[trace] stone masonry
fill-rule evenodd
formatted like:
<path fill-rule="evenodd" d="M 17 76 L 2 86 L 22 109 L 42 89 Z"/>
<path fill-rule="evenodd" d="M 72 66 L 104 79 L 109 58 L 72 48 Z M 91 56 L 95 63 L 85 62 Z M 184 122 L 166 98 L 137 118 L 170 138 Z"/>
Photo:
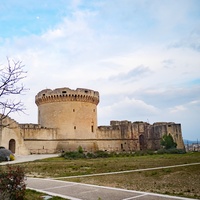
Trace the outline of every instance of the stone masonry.
<path fill-rule="evenodd" d="M 54 90 L 48 89 L 40 91 L 35 98 L 36 105 L 38 106 L 38 124 L 21 124 L 8 117 L 2 122 L 5 124 L 10 126 L 5 126 L 0 133 L 0 146 L 7 148 L 19 155 L 25 155 L 33 153 L 54 153 L 64 151 L 68 151 L 77 150 L 80 145 L 85 150 L 83 151 L 92 152 L 98 150 L 122 152 L 120 151 L 154 150 L 161 148 L 160 141 L 164 134 L 171 134 L 179 149 L 184 149 L 184 145 L 182 137 L 181 124 L 176 124 L 173 122 L 159 122 L 152 124 L 145 122 L 138 121 L 134 122 L 126 121 L 111 121 L 109 126 L 97 126 L 97 106 L 99 102 L 99 92 L 82 88 L 78 88 L 74 90 L 67 88 L 58 88 Z"/>

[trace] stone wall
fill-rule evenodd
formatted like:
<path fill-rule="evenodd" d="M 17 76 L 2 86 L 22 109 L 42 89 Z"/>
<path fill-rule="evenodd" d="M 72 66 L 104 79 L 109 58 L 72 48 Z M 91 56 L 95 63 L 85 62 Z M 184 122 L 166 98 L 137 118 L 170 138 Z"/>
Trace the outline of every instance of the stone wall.
<path fill-rule="evenodd" d="M 91 152 L 99 150 L 110 151 L 115 151 L 119 152 L 123 151 L 152 150 L 157 150 L 161 148 L 160 141 L 164 134 L 171 134 L 179 149 L 184 149 L 183 139 L 182 138 L 181 125 L 170 122 L 157 122 L 152 125 L 146 122 L 139 121 L 131 122 L 126 120 L 122 121 L 111 121 L 109 126 L 101 126 L 97 127 L 97 106 L 99 102 L 99 93 L 96 91 L 80 88 L 73 90 L 66 88 L 60 88 L 53 90 L 47 89 L 40 92 L 36 95 L 35 100 L 38 107 L 38 124 L 20 124 L 8 117 L 3 122 L 4 124 L 9 125 L 0 129 L 0 146 L 13 150 L 15 154 L 44 153 L 52 153 L 64 151 L 72 151 L 77 150 L 80 145 L 84 151 Z"/>
<path fill-rule="evenodd" d="M 20 155 L 25 155 L 29 154 L 28 148 L 27 148 L 23 138 L 20 132 L 20 127 L 18 123 L 14 120 L 8 117 L 3 120 L 3 126 L 0 131 L 0 146 L 2 146 L 8 149 L 12 150 L 13 153 Z"/>
<path fill-rule="evenodd" d="M 161 138 L 165 134 L 171 134 L 174 140 L 177 144 L 177 149 L 184 149 L 184 145 L 182 137 L 181 126 L 180 124 L 176 124 L 171 122 L 167 123 L 168 122 L 159 122 L 152 125 L 148 123 L 139 121 L 134 122 L 126 121 L 111 121 L 109 126 L 99 126 L 97 132 L 97 137 L 98 141 L 97 142 L 99 149 L 105 150 L 118 151 L 128 151 L 145 150 L 149 149 L 150 150 L 157 150 L 161 148 L 160 143 Z"/>

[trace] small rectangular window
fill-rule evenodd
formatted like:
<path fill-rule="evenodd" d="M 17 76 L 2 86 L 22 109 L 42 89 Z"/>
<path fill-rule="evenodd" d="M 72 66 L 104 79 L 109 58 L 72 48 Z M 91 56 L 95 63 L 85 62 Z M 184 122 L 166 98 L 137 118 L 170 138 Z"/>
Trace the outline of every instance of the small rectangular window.
<path fill-rule="evenodd" d="M 73 112 L 75 112 L 75 109 L 73 109 Z"/>
<path fill-rule="evenodd" d="M 76 126 L 74 126 L 74 130 L 76 130 Z"/>
<path fill-rule="evenodd" d="M 91 128 L 91 132 L 94 132 L 94 126 L 92 124 Z"/>

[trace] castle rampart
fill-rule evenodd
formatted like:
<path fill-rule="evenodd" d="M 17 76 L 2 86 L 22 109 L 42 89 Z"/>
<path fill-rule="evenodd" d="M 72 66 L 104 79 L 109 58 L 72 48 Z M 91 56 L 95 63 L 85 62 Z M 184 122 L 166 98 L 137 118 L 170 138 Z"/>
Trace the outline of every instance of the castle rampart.
<path fill-rule="evenodd" d="M 109 126 L 99 126 L 97 132 L 97 138 L 99 138 L 99 142 L 100 148 L 107 149 L 114 151 L 123 151 L 146 150 L 148 149 L 155 150 L 162 148 L 160 144 L 161 139 L 164 134 L 171 134 L 174 140 L 177 144 L 177 149 L 183 149 L 184 147 L 182 138 L 181 125 L 173 122 L 157 122 L 152 125 L 146 122 L 138 121 L 132 122 L 125 120 L 123 121 L 111 121 Z M 100 138 L 105 138 L 102 141 Z M 116 142 L 110 142 L 110 140 L 114 141 Z"/>
<path fill-rule="evenodd" d="M 97 127 L 97 106 L 99 102 L 99 93 L 90 89 L 78 88 L 75 91 L 66 87 L 54 89 L 55 90 L 47 89 L 43 90 L 38 93 L 35 98 L 35 102 L 38 107 L 38 124 L 20 124 L 8 117 L 3 120 L 3 124 L 10 124 L 0 129 L 0 145 L 10 149 L 17 154 L 40 153 L 53 153 L 63 151 L 75 151 L 80 145 L 84 151 L 94 151 L 101 150 L 118 152 L 123 151 L 152 150 L 157 150 L 161 148 L 160 141 L 164 134 L 171 134 L 179 149 L 184 149 L 183 139 L 182 138 L 181 125 L 173 122 L 157 122 L 152 125 L 146 122 L 138 121 L 132 122 L 127 120 L 119 121 L 114 120 L 110 122 L 110 126 L 101 126 Z"/>
<path fill-rule="evenodd" d="M 76 90 L 72 90 L 68 88 L 58 88 L 54 90 L 47 89 L 40 92 L 35 96 L 35 101 L 38 106 L 38 124 L 44 127 L 53 128 L 58 128 L 58 133 L 57 135 L 58 139 L 74 139 L 78 138 L 83 139 L 94 139 L 95 137 L 97 126 L 97 105 L 99 101 L 99 93 L 96 91 L 85 89 L 77 88 Z"/>
<path fill-rule="evenodd" d="M 99 103 L 99 92 L 87 89 L 79 88 L 75 89 L 77 90 L 72 90 L 68 88 L 59 88 L 54 90 L 48 89 L 43 90 L 37 94 L 35 98 L 35 102 L 38 106 L 41 104 L 54 102 L 67 101 L 74 101 L 87 102 L 92 103 L 96 105 Z"/>

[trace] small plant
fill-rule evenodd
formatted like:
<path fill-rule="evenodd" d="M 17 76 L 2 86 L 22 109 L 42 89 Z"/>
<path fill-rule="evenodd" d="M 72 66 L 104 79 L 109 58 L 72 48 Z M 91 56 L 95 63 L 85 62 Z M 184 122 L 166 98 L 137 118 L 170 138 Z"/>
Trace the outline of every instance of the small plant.
<path fill-rule="evenodd" d="M 184 154 L 187 152 L 185 150 L 181 149 L 172 148 L 170 149 L 159 149 L 157 152 L 157 154 Z"/>
<path fill-rule="evenodd" d="M 170 135 L 172 134 L 164 134 L 161 141 L 161 145 L 166 149 L 176 148 L 177 146 L 177 145 L 174 141 L 172 136 Z"/>
<path fill-rule="evenodd" d="M 71 151 L 67 152 L 62 153 L 62 155 L 61 156 L 67 159 L 72 159 L 85 158 L 85 155 L 82 153 L 77 152 L 79 151 Z"/>
<path fill-rule="evenodd" d="M 109 157 L 109 155 L 107 151 L 102 151 L 100 150 L 95 152 L 96 157 L 100 158 L 104 158 Z"/>
<path fill-rule="evenodd" d="M 87 158 L 96 158 L 96 155 L 90 152 L 89 151 L 86 155 Z"/>
<path fill-rule="evenodd" d="M 78 148 L 78 152 L 82 154 L 83 153 L 83 149 L 80 145 Z"/>
<path fill-rule="evenodd" d="M 25 181 L 25 174 L 24 169 L 19 166 L 13 166 L 7 165 L 7 170 L 3 171 L 0 171 L 0 199 L 19 200 L 23 200 L 24 198 L 26 186 Z"/>

